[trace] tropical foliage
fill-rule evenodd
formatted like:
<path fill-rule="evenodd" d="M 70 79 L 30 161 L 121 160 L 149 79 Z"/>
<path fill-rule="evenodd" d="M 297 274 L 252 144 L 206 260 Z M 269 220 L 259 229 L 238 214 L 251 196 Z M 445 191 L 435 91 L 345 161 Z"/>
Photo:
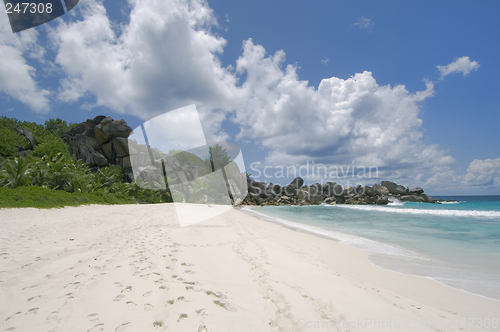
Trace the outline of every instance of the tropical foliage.
<path fill-rule="evenodd" d="M 0 207 L 24 206 L 43 207 L 103 203 L 101 204 L 150 203 L 172 202 L 169 190 L 159 190 L 143 189 L 135 183 L 128 183 L 120 166 L 112 165 L 92 171 L 87 165 L 70 154 L 66 144 L 63 140 L 64 134 L 77 125 L 68 123 L 60 119 L 53 119 L 46 121 L 44 125 L 1 117 L 0 122 L 0 192 Z M 18 151 L 28 149 L 28 141 L 13 129 L 15 127 L 24 128 L 30 130 L 38 141 L 38 145 L 27 157 L 22 157 Z"/>
<path fill-rule="evenodd" d="M 220 144 L 210 147 L 208 156 L 201 158 L 195 154 L 184 151 L 170 151 L 169 155 L 174 156 L 180 163 L 199 166 L 198 177 L 211 173 L 212 175 L 196 181 L 184 192 L 166 190 L 164 184 L 153 185 L 148 189 L 136 182 L 129 183 L 120 166 L 114 165 L 92 169 L 69 153 L 67 145 L 63 139 L 66 133 L 76 126 L 60 119 L 47 120 L 44 125 L 9 118 L 0 117 L 0 207 L 24 206 L 43 207 L 101 203 L 105 204 L 126 203 L 159 203 L 185 200 L 192 203 L 209 197 L 216 198 L 227 192 L 226 184 L 215 178 L 215 172 L 225 166 L 230 176 L 233 172 L 232 166 L 228 164 L 230 159 L 226 150 Z M 15 127 L 27 129 L 33 133 L 38 144 L 33 151 L 26 151 L 29 147 L 28 140 L 16 131 Z M 222 169 L 225 179 L 227 173 Z"/>

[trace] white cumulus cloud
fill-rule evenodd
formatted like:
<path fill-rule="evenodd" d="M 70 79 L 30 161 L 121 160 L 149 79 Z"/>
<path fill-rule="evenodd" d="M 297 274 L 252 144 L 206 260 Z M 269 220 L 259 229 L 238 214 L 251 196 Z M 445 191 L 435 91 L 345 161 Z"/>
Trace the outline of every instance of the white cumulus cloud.
<path fill-rule="evenodd" d="M 491 159 L 479 160 L 477 159 L 473 160 L 467 169 L 467 173 L 464 178 L 464 182 L 466 185 L 479 186 L 487 188 L 500 188 L 500 161 L 500 158 Z"/>
<path fill-rule="evenodd" d="M 133 114 L 146 120 L 158 114 L 194 103 L 199 107 L 208 109 L 223 106 L 227 103 L 235 89 L 235 79 L 228 69 L 222 67 L 217 56 L 223 51 L 226 41 L 210 32 L 211 27 L 217 24 L 212 11 L 204 0 L 183 1 L 171 0 L 128 1 L 132 7 L 129 22 L 123 25 L 120 35 L 116 33 L 102 3 L 94 0 L 81 1 L 78 7 L 82 13 L 83 19 L 61 24 L 51 33 L 58 52 L 56 62 L 66 74 L 59 97 L 63 101 L 74 102 L 89 93 L 97 98 L 95 105 L 106 106 L 119 112 Z"/>
<path fill-rule="evenodd" d="M 370 72 L 358 73 L 347 79 L 342 79 L 334 77 L 322 80 L 317 90 L 305 81 L 299 79 L 294 66 L 290 65 L 281 68 L 286 56 L 282 50 L 268 57 L 263 47 L 249 40 L 244 43 L 244 53 L 237 61 L 236 72 L 247 74 L 247 79 L 241 87 L 242 98 L 234 118 L 241 128 L 239 136 L 255 139 L 271 151 L 266 160 L 268 164 L 290 163 L 297 164 L 312 160 L 326 164 L 351 164 L 403 170 L 424 167 L 428 168 L 453 164 L 454 160 L 436 145 L 426 145 L 421 142 L 421 124 L 419 102 L 433 95 L 433 83 L 427 82 L 426 89 L 412 94 L 403 86 L 379 86 Z"/>
<path fill-rule="evenodd" d="M 44 52 L 42 48 L 37 43 L 37 33 L 34 29 L 18 33 L 6 32 L 0 33 L 0 56 L 2 60 L 0 62 L 0 91 L 14 99 L 18 100 L 28 106 L 36 112 L 47 112 L 49 109 L 49 98 L 50 92 L 39 87 L 36 81 L 36 69 L 28 63 L 27 58 L 42 60 Z"/>
<path fill-rule="evenodd" d="M 421 139 L 420 102 L 434 95 L 433 82 L 427 82 L 423 91 L 411 92 L 404 86 L 379 85 L 370 71 L 357 73 L 346 79 L 334 77 L 323 79 L 317 88 L 298 77 L 297 67 L 285 64 L 285 51 L 280 51 L 268 56 L 266 50 L 251 39 L 244 41 L 242 54 L 233 66 L 223 67 L 218 58 L 227 42 L 214 32 L 218 25 L 208 4 L 202 0 L 128 0 L 131 10 L 130 19 L 118 28 L 110 20 L 101 1 L 94 0 L 82 0 L 75 10 L 80 11 L 83 17 L 67 22 L 62 20 L 50 33 L 56 53 L 55 63 L 64 75 L 58 97 L 61 101 L 74 102 L 91 97 L 97 105 L 107 107 L 121 113 L 134 115 L 146 120 L 162 113 L 192 104 L 200 110 L 203 127 L 212 131 L 209 140 L 228 138 L 220 124 L 228 119 L 240 127 L 239 139 L 252 141 L 269 151 L 264 163 L 269 165 L 286 164 L 300 165 L 310 161 L 326 165 L 348 165 L 378 166 L 383 177 L 414 181 L 417 172 L 421 181 L 432 176 L 432 169 L 442 169 L 452 164 L 455 160 L 437 145 L 424 144 Z M 365 24 L 357 24 L 362 28 L 373 28 L 373 21 L 365 19 Z"/>
<path fill-rule="evenodd" d="M 469 74 L 472 70 L 477 71 L 480 66 L 478 62 L 470 60 L 470 57 L 466 56 L 457 59 L 453 62 L 445 66 L 437 66 L 437 67 L 441 74 L 441 79 L 448 75 L 454 73 L 462 73 L 464 76 Z"/>

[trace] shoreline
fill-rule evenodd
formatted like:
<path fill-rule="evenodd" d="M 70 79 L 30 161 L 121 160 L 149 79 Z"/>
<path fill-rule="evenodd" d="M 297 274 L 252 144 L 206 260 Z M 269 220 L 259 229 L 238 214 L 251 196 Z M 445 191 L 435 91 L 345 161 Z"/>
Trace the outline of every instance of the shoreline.
<path fill-rule="evenodd" d="M 373 330 L 377 322 L 388 331 L 457 331 L 452 325 L 468 318 L 499 320 L 500 302 L 451 288 L 429 279 L 411 276 L 377 267 L 367 259 L 367 251 L 338 242 L 264 221 L 234 209 L 200 223 L 184 227 L 178 225 L 173 204 L 154 205 L 88 206 L 49 210 L 9 209 L 0 210 L 0 244 L 3 268 L 0 272 L 0 320 L 8 328 L 25 331 L 65 331 L 77 328 L 84 331 L 113 330 L 121 331 L 174 330 L 223 331 L 230 330 L 247 331 L 324 331 L 335 328 L 330 324 L 350 323 L 350 331 Z M 474 327 L 465 330 L 481 331 L 476 322 Z"/>
<path fill-rule="evenodd" d="M 413 255 L 413 250 L 397 245 L 383 242 L 335 230 L 324 229 L 320 227 L 296 221 L 292 221 L 260 212 L 256 211 L 261 206 L 245 206 L 241 210 L 259 219 L 290 229 L 337 242 L 353 248 L 366 251 L 367 255 L 366 259 L 375 266 L 385 270 L 410 276 L 432 280 L 444 286 L 473 295 L 500 302 L 500 298 L 490 297 L 489 296 L 453 286 L 439 280 L 440 277 L 434 277 L 427 275 L 421 275 L 415 274 L 410 271 L 404 270 L 404 268 L 396 266 L 390 267 L 390 260 L 394 258 L 393 255 L 385 252 L 378 252 L 375 250 L 361 247 L 338 238 L 331 234 L 323 234 L 318 231 L 338 233 L 345 236 L 358 238 L 374 242 L 380 245 L 386 245 L 409 252 Z M 374 259 L 379 259 L 381 264 L 374 263 Z"/>

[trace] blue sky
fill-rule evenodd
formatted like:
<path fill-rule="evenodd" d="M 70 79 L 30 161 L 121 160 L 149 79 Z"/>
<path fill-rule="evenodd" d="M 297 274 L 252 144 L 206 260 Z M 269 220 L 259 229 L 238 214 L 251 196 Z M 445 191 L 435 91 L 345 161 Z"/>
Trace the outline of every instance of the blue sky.
<path fill-rule="evenodd" d="M 248 171 L 255 175 L 266 166 L 271 174 L 286 166 L 322 165 L 328 169 L 375 166 L 380 170 L 377 178 L 351 178 L 350 184 L 368 184 L 390 179 L 408 186 L 422 186 L 431 194 L 500 194 L 499 115 L 496 97 L 498 86 L 499 23 L 497 17 L 500 7 L 497 1 L 336 1 L 332 0 L 298 1 L 183 1 L 179 0 L 111 1 L 82 0 L 72 12 L 50 23 L 15 35 L 7 32 L 0 34 L 0 53 L 4 62 L 0 67 L 0 97 L 1 115 L 42 123 L 49 118 L 59 117 L 70 122 L 80 122 L 99 114 L 125 119 L 133 128 L 158 114 L 194 103 L 202 115 L 202 123 L 209 139 L 233 141 L 241 146 Z M 291 178 L 261 179 L 286 184 Z M 321 179 L 345 184 L 347 178 Z M 311 176 L 306 182 L 321 181 Z"/>

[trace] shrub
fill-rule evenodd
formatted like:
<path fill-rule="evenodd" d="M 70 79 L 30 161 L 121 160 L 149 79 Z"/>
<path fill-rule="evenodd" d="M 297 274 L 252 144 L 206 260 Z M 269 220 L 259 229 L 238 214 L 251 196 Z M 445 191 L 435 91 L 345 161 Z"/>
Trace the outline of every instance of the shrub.
<path fill-rule="evenodd" d="M 11 157 L 16 155 L 18 151 L 18 146 L 27 149 L 29 145 L 27 140 L 23 136 L 11 129 L 7 127 L 0 127 L 0 157 L 6 158 Z"/>
<path fill-rule="evenodd" d="M 14 158 L 13 160 L 4 162 L 2 166 L 3 168 L 2 173 L 6 183 L 4 186 L 12 187 L 14 188 L 25 185 L 28 181 L 31 168 L 28 162 L 25 158 Z"/>
<path fill-rule="evenodd" d="M 34 150 L 32 154 L 33 156 L 38 157 L 48 156 L 49 158 L 53 158 L 59 153 L 66 156 L 70 155 L 66 144 L 63 140 L 52 135 L 46 137 L 45 142 L 37 146 Z"/>

